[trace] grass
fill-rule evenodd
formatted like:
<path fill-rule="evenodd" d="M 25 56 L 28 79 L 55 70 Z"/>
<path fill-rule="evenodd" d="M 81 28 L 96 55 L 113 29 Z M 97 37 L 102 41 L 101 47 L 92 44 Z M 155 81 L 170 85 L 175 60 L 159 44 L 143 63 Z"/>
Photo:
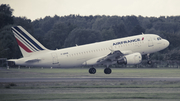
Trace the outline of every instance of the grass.
<path fill-rule="evenodd" d="M 47 69 L 49 68 L 43 69 L 39 69 L 41 68 L 35 69 L 37 68 L 29 69 L 23 69 L 11 68 L 8 70 L 4 69 L 0 71 L 0 77 L 3 78 L 33 78 L 42 77 L 46 78 L 57 77 L 107 77 L 105 78 L 110 77 L 180 77 L 180 69 L 128 69 L 112 68 L 112 73 L 109 75 L 104 74 L 103 71 L 105 69 L 101 68 L 97 68 L 97 71 L 95 75 L 89 74 L 88 72 L 88 68 L 84 68 L 66 69 Z M 23 73 L 23 77 L 22 75 Z"/>
<path fill-rule="evenodd" d="M 10 101 L 23 100 L 47 100 L 64 99 L 85 99 L 83 100 L 88 99 L 107 99 L 105 100 L 110 99 L 108 100 L 113 99 L 163 99 L 161 98 L 166 99 L 180 99 L 179 95 L 180 93 L 177 93 L 173 94 L 175 93 L 170 94 L 164 93 L 155 93 L 151 94 L 147 93 L 131 93 L 133 94 L 125 93 L 109 93 L 111 94 L 105 93 L 92 93 L 88 94 L 82 94 L 80 95 L 82 96 L 78 96 L 81 94 L 21 94 L 22 95 L 16 94 L 6 94 L 0 95 L 0 97 L 2 101 L 6 100 Z M 9 97 L 10 96 L 12 97 Z"/>
<path fill-rule="evenodd" d="M 48 82 L 24 82 L 6 83 L 0 82 L 0 97 L 1 101 L 20 101 L 24 100 L 33 101 L 60 101 L 58 100 L 65 101 L 110 101 L 108 100 L 115 101 L 154 101 L 180 101 L 180 81 L 118 81 L 112 80 L 114 81 L 109 80 L 89 81 L 70 81 Z M 111 77 L 180 77 L 180 69 L 120 69 L 112 68 L 113 73 L 109 75 L 105 75 L 102 68 L 98 68 L 95 75 L 88 74 L 88 69 L 84 68 L 68 69 L 34 69 L 36 68 L 30 69 L 10 69 L 9 70 L 5 69 L 0 69 L 0 78 L 34 78 L 38 77 L 42 78 L 42 77 L 46 78 L 57 77 L 106 77 L 104 78 Z"/>

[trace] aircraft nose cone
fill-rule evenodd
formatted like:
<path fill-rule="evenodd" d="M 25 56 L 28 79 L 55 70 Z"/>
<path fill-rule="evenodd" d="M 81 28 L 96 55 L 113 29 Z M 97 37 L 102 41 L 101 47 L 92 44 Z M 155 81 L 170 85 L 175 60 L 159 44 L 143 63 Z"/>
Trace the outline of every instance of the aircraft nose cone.
<path fill-rule="evenodd" d="M 165 40 L 164 44 L 167 48 L 169 45 L 169 41 L 167 40 Z"/>

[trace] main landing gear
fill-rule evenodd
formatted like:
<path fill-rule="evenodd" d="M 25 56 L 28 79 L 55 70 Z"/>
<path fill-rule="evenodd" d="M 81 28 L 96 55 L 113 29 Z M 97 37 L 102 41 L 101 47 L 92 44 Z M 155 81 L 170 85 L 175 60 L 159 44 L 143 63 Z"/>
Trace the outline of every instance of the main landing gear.
<path fill-rule="evenodd" d="M 111 69 L 107 67 L 107 68 L 104 69 L 104 73 L 107 74 L 111 74 L 112 70 Z M 95 74 L 96 73 L 96 69 L 93 67 L 89 69 L 89 73 L 91 74 Z"/>
<path fill-rule="evenodd" d="M 96 73 L 96 69 L 93 67 L 89 69 L 89 73 L 91 74 L 95 74 Z"/>
<path fill-rule="evenodd" d="M 112 70 L 109 68 L 105 68 L 104 71 L 105 74 L 111 74 Z"/>

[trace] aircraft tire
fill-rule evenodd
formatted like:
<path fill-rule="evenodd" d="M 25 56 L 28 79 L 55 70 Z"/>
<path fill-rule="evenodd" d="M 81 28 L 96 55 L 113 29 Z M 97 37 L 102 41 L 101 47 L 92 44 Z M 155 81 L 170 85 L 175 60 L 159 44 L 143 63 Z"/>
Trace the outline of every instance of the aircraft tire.
<path fill-rule="evenodd" d="M 96 73 L 96 69 L 93 67 L 89 69 L 89 73 L 91 74 L 95 74 Z"/>
<path fill-rule="evenodd" d="M 150 65 L 153 63 L 151 62 L 153 61 L 149 60 L 146 62 Z"/>
<path fill-rule="evenodd" d="M 109 68 L 105 68 L 104 71 L 105 74 L 111 74 L 112 70 Z"/>

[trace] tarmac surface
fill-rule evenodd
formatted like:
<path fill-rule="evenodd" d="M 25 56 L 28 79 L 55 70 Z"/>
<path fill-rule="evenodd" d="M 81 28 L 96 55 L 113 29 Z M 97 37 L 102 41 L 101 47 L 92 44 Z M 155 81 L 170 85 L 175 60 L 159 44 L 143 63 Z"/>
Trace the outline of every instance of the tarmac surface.
<path fill-rule="evenodd" d="M 99 77 L 67 77 L 63 78 L 59 77 L 61 78 L 0 78 L 0 82 L 55 82 L 70 81 L 180 81 L 180 77 L 128 77 L 118 78 L 114 77 L 110 78 L 112 77 L 107 78 Z"/>

